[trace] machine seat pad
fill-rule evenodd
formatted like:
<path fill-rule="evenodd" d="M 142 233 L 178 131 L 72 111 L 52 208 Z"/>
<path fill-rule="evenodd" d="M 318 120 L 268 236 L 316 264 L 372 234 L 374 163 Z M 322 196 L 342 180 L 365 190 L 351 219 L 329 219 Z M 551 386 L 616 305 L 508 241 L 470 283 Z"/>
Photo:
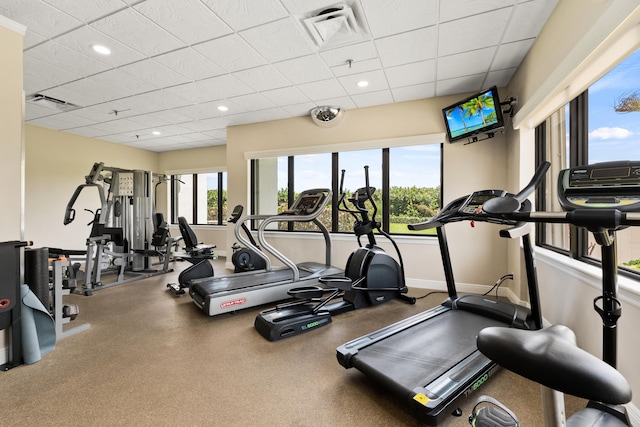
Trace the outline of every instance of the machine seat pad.
<path fill-rule="evenodd" d="M 525 330 L 500 327 L 488 327 L 479 332 L 477 343 L 478 348 L 482 353 L 501 366 L 528 379 L 564 393 L 609 404 L 623 404 L 631 401 L 631 388 L 625 378 L 613 367 L 589 353 L 577 347 L 575 335 L 569 328 L 561 325 L 556 325 L 540 330 Z"/>

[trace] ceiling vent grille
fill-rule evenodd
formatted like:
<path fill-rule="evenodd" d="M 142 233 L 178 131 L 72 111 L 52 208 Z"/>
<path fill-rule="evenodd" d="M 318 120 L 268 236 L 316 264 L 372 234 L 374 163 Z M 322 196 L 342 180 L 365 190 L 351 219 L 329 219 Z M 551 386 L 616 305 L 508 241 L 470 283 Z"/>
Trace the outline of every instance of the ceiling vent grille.
<path fill-rule="evenodd" d="M 27 96 L 26 101 L 39 106 L 64 112 L 70 111 L 81 108 L 80 106 L 58 99 L 37 93 L 32 95 Z"/>
<path fill-rule="evenodd" d="M 305 28 L 310 35 L 315 45 L 320 48 L 332 48 L 357 42 L 363 40 L 366 36 L 358 23 L 353 9 L 345 4 L 338 4 L 312 13 L 310 17 L 301 19 Z"/>

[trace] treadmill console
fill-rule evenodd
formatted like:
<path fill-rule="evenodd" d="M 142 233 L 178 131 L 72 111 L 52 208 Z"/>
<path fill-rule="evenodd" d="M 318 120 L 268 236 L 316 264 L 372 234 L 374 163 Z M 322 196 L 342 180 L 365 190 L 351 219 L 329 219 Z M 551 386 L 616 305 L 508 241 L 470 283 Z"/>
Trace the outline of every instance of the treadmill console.
<path fill-rule="evenodd" d="M 594 164 L 566 169 L 560 172 L 558 180 L 558 199 L 564 210 L 569 211 L 577 209 L 617 209 L 621 211 L 640 211 L 640 161 L 614 161 Z"/>
<path fill-rule="evenodd" d="M 502 190 L 483 190 L 481 191 L 477 191 L 468 196 L 468 197 L 460 207 L 458 210 L 459 213 L 473 215 L 483 214 L 482 206 L 486 201 L 496 197 L 506 196 L 506 192 Z"/>
<path fill-rule="evenodd" d="M 280 215 L 310 215 L 316 212 L 316 211 L 321 205 L 328 193 L 321 191 L 307 192 L 300 194 L 289 209 L 280 213 Z"/>

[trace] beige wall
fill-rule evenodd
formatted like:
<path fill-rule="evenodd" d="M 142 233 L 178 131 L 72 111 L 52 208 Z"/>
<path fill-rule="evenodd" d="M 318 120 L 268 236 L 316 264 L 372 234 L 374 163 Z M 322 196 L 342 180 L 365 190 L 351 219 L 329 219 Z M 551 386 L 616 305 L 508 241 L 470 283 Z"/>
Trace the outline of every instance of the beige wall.
<path fill-rule="evenodd" d="M 94 163 L 104 162 L 105 166 L 127 169 L 134 169 L 158 172 L 158 157 L 157 153 L 39 127 L 31 125 L 26 125 L 26 196 L 25 225 L 26 237 L 34 242 L 35 247 L 55 247 L 69 249 L 84 249 L 91 228 L 87 224 L 93 219 L 92 215 L 83 209 L 94 210 L 100 206 L 98 191 L 92 187 L 84 189 L 75 204 L 76 218 L 71 224 L 64 226 L 63 221 L 67 205 L 78 185 L 83 184 Z"/>
<path fill-rule="evenodd" d="M 23 112 L 23 96 L 22 91 L 23 83 L 22 52 L 24 35 L 9 27 L 16 23 L 0 21 L 0 77 L 0 141 L 0 157 L 4 165 L 0 170 L 0 179 L 3 188 L 2 192 L 4 209 L 0 209 L 0 222 L 2 226 L 0 233 L 0 240 L 21 240 L 21 207 L 24 188 L 23 183 L 23 153 L 22 134 Z"/>
<path fill-rule="evenodd" d="M 252 153 L 257 157 L 266 157 L 275 154 L 279 155 L 341 151 L 385 146 L 385 141 L 400 138 L 422 137 L 426 141 L 442 141 L 445 129 L 441 109 L 462 98 L 453 96 L 406 102 L 347 111 L 342 122 L 331 128 L 322 128 L 315 125 L 309 117 L 303 117 L 231 127 L 227 131 L 227 157 L 229 200 L 230 205 L 240 204 L 249 205 L 247 153 Z M 448 201 L 478 189 L 504 187 L 506 178 L 506 138 L 499 133 L 495 138 L 469 145 L 444 143 L 444 200 Z M 472 230 L 466 225 L 452 225 L 448 235 L 456 268 L 456 279 L 462 283 L 481 284 L 493 283 L 506 270 L 506 244 L 496 237 L 498 231 L 492 227 L 478 227 Z M 409 284 L 418 284 L 423 281 L 443 280 L 442 267 L 438 248 L 434 245 L 417 245 L 416 241 L 424 243 L 424 239 L 400 239 Z M 322 259 L 324 254 L 321 242 L 299 245 L 286 238 L 275 238 L 273 242 L 276 247 L 296 262 Z M 333 264 L 342 267 L 355 244 L 354 238 L 335 240 Z M 233 242 L 233 232 L 230 226 L 227 231 L 227 243 Z M 392 253 L 392 248 L 386 246 L 380 238 L 383 247 Z M 472 245 L 469 238 L 470 231 L 474 236 Z"/>
<path fill-rule="evenodd" d="M 22 54 L 25 28 L 7 19 L 0 15 L 0 100 L 0 159 L 2 159 L 2 168 L 0 168 L 0 182 L 2 182 L 2 195 L 3 207 L 0 211 L 0 241 L 24 240 L 22 233 L 22 207 L 24 191 L 23 146 L 23 81 Z M 2 330 L 0 334 L 0 365 L 8 361 L 8 350 L 9 334 Z M 9 286 L 15 286 L 12 282 Z"/>

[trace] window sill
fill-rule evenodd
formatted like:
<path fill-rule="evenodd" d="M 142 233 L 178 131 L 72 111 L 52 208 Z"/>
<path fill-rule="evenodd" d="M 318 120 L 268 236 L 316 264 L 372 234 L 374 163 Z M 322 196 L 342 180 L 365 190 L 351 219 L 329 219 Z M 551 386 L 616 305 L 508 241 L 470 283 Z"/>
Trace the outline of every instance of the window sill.
<path fill-rule="evenodd" d="M 574 277 L 584 283 L 600 291 L 602 288 L 601 284 L 602 276 L 601 268 L 579 261 L 544 248 L 536 247 L 535 254 L 538 261 L 546 263 Z M 624 276 L 618 275 L 618 297 L 621 302 L 631 304 L 640 309 L 640 281 Z"/>

